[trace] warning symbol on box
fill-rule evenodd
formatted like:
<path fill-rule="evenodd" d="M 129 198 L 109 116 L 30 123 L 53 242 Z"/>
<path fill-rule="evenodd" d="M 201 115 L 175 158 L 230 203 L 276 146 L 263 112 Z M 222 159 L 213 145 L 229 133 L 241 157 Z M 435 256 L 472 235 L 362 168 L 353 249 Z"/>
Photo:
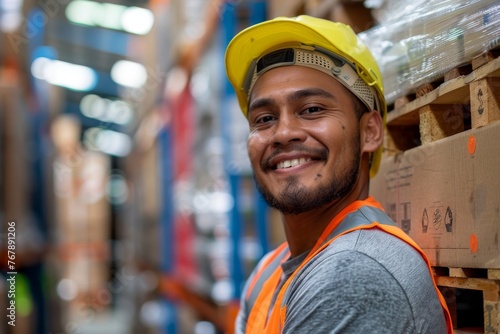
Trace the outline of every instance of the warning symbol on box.
<path fill-rule="evenodd" d="M 424 209 L 424 211 L 422 217 L 422 231 L 423 233 L 427 233 L 428 226 L 429 222 L 429 218 L 428 216 L 427 209 Z"/>
<path fill-rule="evenodd" d="M 397 207 L 396 203 L 390 203 L 386 205 L 386 211 L 388 215 L 392 220 L 393 222 L 397 222 Z"/>
<path fill-rule="evenodd" d="M 408 234 L 411 229 L 411 205 L 410 201 L 405 203 L 401 203 L 402 211 L 401 226 L 402 230 Z"/>
<path fill-rule="evenodd" d="M 441 212 L 439 208 L 436 208 L 434 212 L 433 219 L 433 225 L 435 230 L 439 230 L 440 227 L 442 222 L 442 216 Z"/>
<path fill-rule="evenodd" d="M 450 207 L 447 207 L 447 209 L 445 215 L 445 223 L 446 231 L 449 232 L 453 232 L 453 216 Z"/>

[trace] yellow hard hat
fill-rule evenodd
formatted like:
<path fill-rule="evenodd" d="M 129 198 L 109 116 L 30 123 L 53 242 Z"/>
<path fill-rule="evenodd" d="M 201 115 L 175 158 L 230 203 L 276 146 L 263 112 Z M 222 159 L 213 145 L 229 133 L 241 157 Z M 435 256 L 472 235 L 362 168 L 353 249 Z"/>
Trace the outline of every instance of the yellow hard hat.
<path fill-rule="evenodd" d="M 248 95 L 257 77 L 266 70 L 274 67 L 294 64 L 313 67 L 328 73 L 336 78 L 345 86 L 361 99 L 367 106 L 380 112 L 385 126 L 387 109 L 383 89 L 382 76 L 376 61 L 366 45 L 362 42 L 348 25 L 305 15 L 291 18 L 280 17 L 254 25 L 240 32 L 232 39 L 227 48 L 225 58 L 226 71 L 228 78 L 235 90 L 241 110 L 246 117 L 248 110 Z M 373 155 L 369 176 L 374 177 L 378 169 L 382 153 L 382 146 Z M 325 54 L 329 57 L 321 56 Z"/>

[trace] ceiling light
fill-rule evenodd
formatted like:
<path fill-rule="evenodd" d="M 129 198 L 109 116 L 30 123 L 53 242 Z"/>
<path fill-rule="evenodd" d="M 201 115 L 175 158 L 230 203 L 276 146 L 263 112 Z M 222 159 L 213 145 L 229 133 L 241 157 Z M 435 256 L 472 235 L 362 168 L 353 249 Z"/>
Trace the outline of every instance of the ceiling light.
<path fill-rule="evenodd" d="M 142 87 L 145 83 L 147 79 L 147 72 L 145 67 L 141 64 L 134 62 L 125 60 L 121 60 L 116 62 L 113 66 L 111 70 L 111 78 L 117 83 L 121 85 L 134 88 L 138 88 Z"/>
<path fill-rule="evenodd" d="M 62 61 L 49 59 L 44 57 L 39 57 L 34 60 L 31 67 L 31 72 L 34 77 L 45 81 L 51 84 L 64 87 L 72 90 L 83 91 L 88 91 L 94 88 L 97 82 L 97 74 L 93 69 L 85 66 L 70 63 Z"/>
<path fill-rule="evenodd" d="M 138 7 L 128 7 L 121 5 L 110 3 L 100 3 L 92 1 L 82 0 L 76 0 L 69 3 L 65 12 L 68 20 L 74 23 L 90 26 L 98 26 L 111 29 L 120 30 L 140 35 L 146 35 L 151 29 L 154 22 L 154 17 L 151 11 L 147 9 Z"/>

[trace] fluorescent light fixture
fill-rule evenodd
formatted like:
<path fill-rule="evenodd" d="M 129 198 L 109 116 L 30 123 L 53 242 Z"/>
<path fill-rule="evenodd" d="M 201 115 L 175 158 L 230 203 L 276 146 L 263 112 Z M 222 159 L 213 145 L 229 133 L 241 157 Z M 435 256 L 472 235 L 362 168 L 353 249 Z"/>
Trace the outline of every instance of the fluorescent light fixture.
<path fill-rule="evenodd" d="M 20 12 L 21 10 L 23 1 L 21 0 L 0 0 L 0 11 L 7 11 L 5 12 L 12 11 L 16 11 Z"/>
<path fill-rule="evenodd" d="M 45 74 L 47 70 L 45 69 L 48 67 L 52 60 L 49 59 L 44 57 L 40 57 L 35 59 L 32 63 L 31 68 L 31 72 L 34 77 L 38 79 L 45 80 Z"/>
<path fill-rule="evenodd" d="M 123 86 L 134 88 L 138 88 L 142 87 L 145 83 L 147 79 L 147 72 L 145 67 L 141 64 L 135 62 L 124 60 L 119 60 L 112 66 L 111 73 L 111 78 L 117 83 Z"/>
<path fill-rule="evenodd" d="M 97 74 L 93 69 L 85 66 L 70 63 L 62 61 L 49 59 L 44 57 L 39 57 L 34 60 L 31 67 L 31 72 L 34 77 L 38 79 L 43 80 L 51 84 L 64 87 L 72 90 L 81 91 L 88 91 L 94 88 L 97 82 Z"/>
<path fill-rule="evenodd" d="M 112 100 L 104 98 L 94 94 L 90 94 L 85 96 L 84 96 L 80 102 L 80 109 L 83 115 L 87 117 L 97 119 L 104 122 L 111 122 L 122 125 L 128 124 L 132 121 L 133 115 L 133 110 L 129 103 L 121 100 Z"/>
<path fill-rule="evenodd" d="M 107 110 L 107 119 L 112 122 L 123 125 L 127 124 L 131 122 L 133 117 L 133 112 L 130 104 L 124 101 L 120 100 L 115 100 L 110 103 Z"/>
<path fill-rule="evenodd" d="M 131 138 L 126 134 L 110 130 L 103 130 L 97 137 L 96 143 L 98 148 L 103 152 L 109 154 L 117 156 L 125 156 L 129 154 L 131 150 Z"/>
<path fill-rule="evenodd" d="M 100 119 L 104 115 L 105 109 L 104 102 L 103 104 L 102 98 L 97 95 L 93 94 L 85 95 L 80 102 L 80 109 L 83 115 L 90 118 Z"/>
<path fill-rule="evenodd" d="M 101 13 L 100 20 L 96 24 L 106 28 L 118 30 L 122 30 L 121 21 L 122 16 L 127 7 L 119 5 L 108 3 L 102 3 L 100 7 Z"/>
<path fill-rule="evenodd" d="M 9 32 L 13 32 L 21 25 L 22 21 L 22 12 L 21 14 L 22 6 L 22 0 L 0 0 L 0 31 Z"/>
<path fill-rule="evenodd" d="M 102 3 L 85 0 L 76 0 L 69 3 L 65 11 L 67 19 L 73 23 L 91 26 L 98 26 L 111 29 L 120 30 L 140 35 L 146 35 L 151 29 L 154 22 L 154 16 L 150 10 L 138 7 L 131 7 L 110 3 Z"/>
<path fill-rule="evenodd" d="M 17 12 L 11 11 L 2 13 L 0 10 L 0 31 L 7 32 L 13 32 L 20 26 L 22 19 L 21 15 Z"/>
<path fill-rule="evenodd" d="M 148 33 L 151 29 L 153 25 L 154 21 L 154 17 L 151 11 L 143 8 L 137 7 L 130 7 L 124 11 L 121 20 L 121 24 L 124 30 L 128 32 L 140 35 L 144 35 Z"/>
<path fill-rule="evenodd" d="M 100 20 L 101 15 L 101 5 L 98 3 L 90 1 L 83 1 L 77 0 L 69 3 L 65 11 L 66 16 L 68 20 L 74 23 L 85 25 L 92 26 L 96 25 Z"/>
<path fill-rule="evenodd" d="M 130 137 L 126 134 L 110 130 L 98 128 L 90 128 L 84 132 L 84 143 L 89 149 L 98 150 L 104 153 L 111 155 L 123 157 L 129 154 L 131 150 L 132 146 L 132 142 Z"/>

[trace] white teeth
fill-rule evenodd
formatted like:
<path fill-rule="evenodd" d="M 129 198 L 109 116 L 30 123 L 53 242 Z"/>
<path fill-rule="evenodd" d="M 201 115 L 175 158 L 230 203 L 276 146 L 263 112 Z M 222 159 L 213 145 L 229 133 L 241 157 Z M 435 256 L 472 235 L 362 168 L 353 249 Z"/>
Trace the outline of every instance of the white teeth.
<path fill-rule="evenodd" d="M 282 169 L 296 166 L 312 160 L 309 158 L 300 158 L 298 159 L 286 160 L 281 162 L 277 164 L 277 169 Z"/>

